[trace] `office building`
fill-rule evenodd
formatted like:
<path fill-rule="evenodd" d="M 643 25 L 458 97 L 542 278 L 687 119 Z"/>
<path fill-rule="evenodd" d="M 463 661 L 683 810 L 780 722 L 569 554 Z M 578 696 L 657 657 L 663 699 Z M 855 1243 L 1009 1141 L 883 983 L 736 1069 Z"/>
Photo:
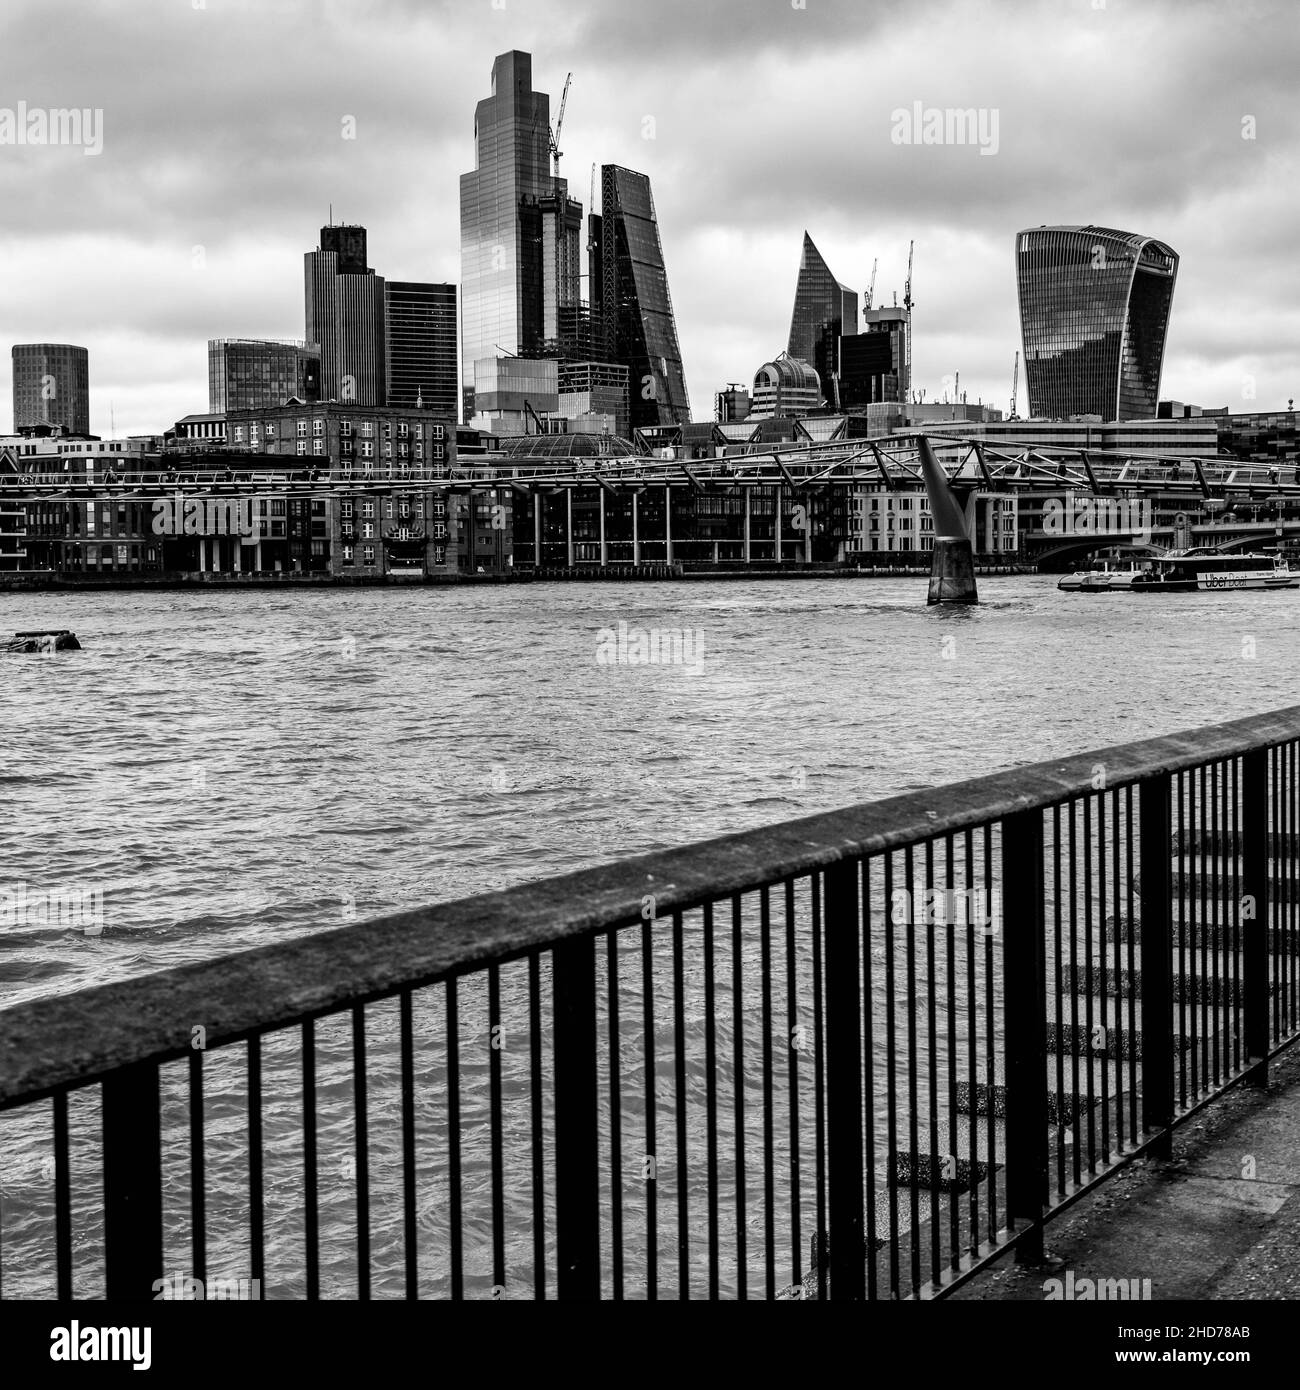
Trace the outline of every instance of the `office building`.
<path fill-rule="evenodd" d="M 459 409 L 456 287 L 450 284 L 385 281 L 385 348 L 387 405 L 407 409 L 421 407 L 438 412 L 454 423 Z"/>
<path fill-rule="evenodd" d="M 858 333 L 857 294 L 836 278 L 805 230 L 787 351 L 789 357 L 811 365 L 817 372 L 827 400 L 836 405 L 834 382 L 837 378 L 837 348 L 840 337 Z"/>
<path fill-rule="evenodd" d="M 627 367 L 617 363 L 560 361 L 558 365 L 558 415 L 572 420 L 588 415 L 607 415 L 613 418 L 612 434 L 627 438 L 630 428 L 629 391 L 629 375 Z"/>
<path fill-rule="evenodd" d="M 690 410 L 679 344 L 649 177 L 613 164 L 602 167 L 602 212 L 591 232 L 592 282 L 597 280 L 597 256 L 601 293 L 592 296 L 592 317 L 598 317 L 604 332 L 605 358 L 625 365 L 629 371 L 630 417 L 632 428 L 689 422 Z"/>
<path fill-rule="evenodd" d="M 1179 257 L 1168 245 L 1148 237 L 1096 226 L 1045 226 L 1020 232 L 1016 239 L 1016 265 L 1029 412 L 1032 417 L 1066 420 L 1073 416 L 1095 415 L 1105 422 L 1155 418 L 1163 356 Z"/>
<path fill-rule="evenodd" d="M 385 324 L 385 289 L 383 279 L 367 266 L 366 229 L 360 226 L 329 226 L 321 228 L 319 249 L 305 254 L 306 341 L 320 346 L 320 400 L 372 406 L 386 402 Z"/>
<path fill-rule="evenodd" d="M 513 50 L 496 57 L 492 67 L 490 96 L 476 103 L 474 126 L 475 168 L 460 177 L 461 258 L 461 375 L 466 421 L 476 412 L 472 396 L 476 361 L 504 355 L 536 356 L 546 336 L 546 265 L 555 265 L 555 236 L 566 246 L 572 217 L 562 189 L 563 207 L 549 209 L 552 255 L 545 256 L 547 238 L 541 201 L 556 196 L 556 182 L 549 168 L 549 95 L 533 91 L 531 55 Z"/>
<path fill-rule="evenodd" d="M 56 427 L 75 435 L 89 435 L 88 352 L 84 347 L 54 343 L 15 344 L 12 348 L 12 372 L 14 433 L 45 427 Z"/>
<path fill-rule="evenodd" d="M 822 388 L 818 373 L 809 363 L 795 359 L 787 353 L 783 353 L 760 367 L 754 378 L 751 409 L 747 418 L 753 420 L 801 415 L 818 408 L 822 400 Z"/>
<path fill-rule="evenodd" d="M 280 404 L 291 397 L 310 402 L 318 399 L 320 383 L 320 349 L 313 344 L 282 340 L 250 339 L 213 339 L 208 341 L 209 390 L 209 413 L 218 416 L 235 409 L 260 409 Z"/>

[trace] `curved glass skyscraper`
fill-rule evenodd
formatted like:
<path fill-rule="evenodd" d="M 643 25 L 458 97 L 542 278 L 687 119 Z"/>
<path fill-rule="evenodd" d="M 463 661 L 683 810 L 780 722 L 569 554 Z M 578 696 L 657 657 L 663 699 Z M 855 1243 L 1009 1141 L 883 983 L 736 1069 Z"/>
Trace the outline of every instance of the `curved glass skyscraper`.
<path fill-rule="evenodd" d="M 1169 246 L 1148 237 L 1095 226 L 1046 226 L 1019 232 L 1015 243 L 1018 291 L 1030 415 L 1054 419 L 1093 414 L 1105 421 L 1155 418 L 1164 348 L 1179 257 Z"/>

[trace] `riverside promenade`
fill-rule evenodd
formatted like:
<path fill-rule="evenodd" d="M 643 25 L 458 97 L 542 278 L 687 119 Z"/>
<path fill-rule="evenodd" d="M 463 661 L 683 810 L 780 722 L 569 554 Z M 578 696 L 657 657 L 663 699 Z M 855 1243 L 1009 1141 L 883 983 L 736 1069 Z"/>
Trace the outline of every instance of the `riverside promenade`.
<path fill-rule="evenodd" d="M 1081 1279 L 1149 1280 L 1151 1301 L 1300 1300 L 1300 1050 L 1293 1045 L 1271 1063 L 1268 1090 L 1237 1086 L 1176 1132 L 1170 1159 L 1137 1160 L 1061 1216 L 1050 1227 L 1042 1266 L 1017 1265 L 1009 1254 L 950 1295 L 956 1301 L 1043 1301 L 1052 1290 L 1044 1285 L 1072 1273 L 1077 1299 Z"/>

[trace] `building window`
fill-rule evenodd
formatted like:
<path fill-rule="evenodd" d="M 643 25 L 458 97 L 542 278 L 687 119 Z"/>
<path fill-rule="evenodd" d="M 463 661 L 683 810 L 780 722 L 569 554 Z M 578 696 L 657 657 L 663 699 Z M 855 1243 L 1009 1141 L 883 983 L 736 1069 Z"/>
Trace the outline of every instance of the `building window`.
<path fill-rule="evenodd" d="M 421 442 L 417 442 L 414 447 L 415 449 L 415 457 L 417 461 L 423 461 L 423 451 L 424 447 Z"/>
<path fill-rule="evenodd" d="M 265 428 L 265 432 L 267 439 L 273 439 L 276 435 L 276 427 L 274 422 L 267 422 Z"/>
<path fill-rule="evenodd" d="M 318 438 L 313 440 L 313 446 L 312 451 L 314 455 L 322 455 L 324 452 L 324 441 Z"/>
<path fill-rule="evenodd" d="M 314 417 L 312 423 L 312 435 L 318 437 L 323 436 L 324 430 L 324 423 L 323 419 L 319 417 Z"/>
<path fill-rule="evenodd" d="M 363 441 L 361 445 L 361 456 L 366 459 L 373 457 L 373 444 L 368 441 Z"/>
<path fill-rule="evenodd" d="M 353 432 L 352 421 L 345 419 L 340 422 L 340 431 L 341 437 L 348 438 L 352 436 Z"/>
<path fill-rule="evenodd" d="M 362 523 L 362 539 L 373 539 L 375 534 L 374 529 L 374 523 L 370 521 L 366 521 Z"/>
<path fill-rule="evenodd" d="M 233 442 L 238 443 L 242 443 L 244 438 L 244 429 L 242 425 L 235 425 L 233 431 Z"/>
<path fill-rule="evenodd" d="M 341 502 L 341 516 L 345 518 L 351 518 L 353 515 L 353 504 L 351 500 L 345 500 Z"/>
<path fill-rule="evenodd" d="M 375 550 L 373 546 L 367 546 L 363 548 L 363 563 L 369 566 L 373 565 L 375 560 Z"/>
<path fill-rule="evenodd" d="M 391 459 L 393 455 L 393 449 L 391 441 L 385 441 L 383 448 L 384 458 Z"/>
<path fill-rule="evenodd" d="M 398 433 L 399 439 L 406 439 L 408 435 L 408 426 L 407 422 L 403 421 L 398 424 Z"/>
<path fill-rule="evenodd" d="M 361 433 L 364 438 L 369 438 L 373 436 L 373 422 L 367 420 L 362 422 L 361 427 Z"/>
<path fill-rule="evenodd" d="M 344 545 L 342 548 L 342 564 L 350 566 L 353 564 L 353 557 L 354 551 L 352 545 Z"/>
<path fill-rule="evenodd" d="M 374 501 L 366 500 L 361 505 L 361 514 L 363 517 L 374 518 Z"/>
<path fill-rule="evenodd" d="M 297 435 L 301 438 L 305 438 L 307 434 L 307 422 L 304 418 L 297 421 Z"/>
<path fill-rule="evenodd" d="M 307 451 L 306 443 L 306 439 L 298 439 L 296 447 L 296 453 L 300 456 L 306 455 Z"/>

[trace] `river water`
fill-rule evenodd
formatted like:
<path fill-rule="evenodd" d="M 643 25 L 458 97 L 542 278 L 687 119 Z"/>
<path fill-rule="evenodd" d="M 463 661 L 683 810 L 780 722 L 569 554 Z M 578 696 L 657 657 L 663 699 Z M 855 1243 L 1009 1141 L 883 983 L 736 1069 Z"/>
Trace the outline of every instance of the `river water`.
<path fill-rule="evenodd" d="M 89 891 L 102 906 L 102 932 L 41 923 L 38 910 L 0 929 L 0 1005 L 174 966 L 380 914 L 998 769 L 1295 704 L 1300 657 L 1300 591 L 1147 596 L 1059 594 L 1051 576 L 981 578 L 981 605 L 956 611 L 926 608 L 924 579 L 538 584 L 465 588 L 13 594 L 0 598 L 0 632 L 48 627 L 75 629 L 82 652 L 0 658 L 5 740 L 0 889 L 38 904 L 47 889 Z M 638 634 L 682 633 L 676 665 L 610 661 L 621 650 L 636 655 Z M 481 1080 L 468 1076 L 467 1123 L 482 1118 Z"/>

